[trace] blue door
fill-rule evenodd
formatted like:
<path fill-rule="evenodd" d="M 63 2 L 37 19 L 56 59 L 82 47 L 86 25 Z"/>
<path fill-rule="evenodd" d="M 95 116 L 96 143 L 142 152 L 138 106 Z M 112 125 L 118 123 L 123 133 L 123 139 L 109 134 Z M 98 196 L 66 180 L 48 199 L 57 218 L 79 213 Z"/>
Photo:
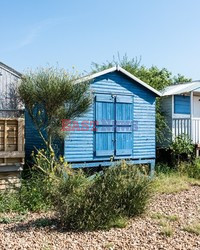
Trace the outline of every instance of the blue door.
<path fill-rule="evenodd" d="M 97 95 L 96 98 L 96 133 L 95 140 L 96 138 L 96 156 L 118 156 L 116 157 L 125 156 L 131 156 L 133 148 L 132 142 L 133 122 L 133 96 L 121 96 L 101 95 Z"/>
<path fill-rule="evenodd" d="M 110 95 L 97 95 L 96 98 L 96 127 L 96 156 L 110 156 L 114 155 L 114 97 Z"/>
<path fill-rule="evenodd" d="M 116 135 L 116 156 L 123 156 L 127 155 L 128 156 L 132 155 L 132 151 L 133 149 L 132 145 L 133 121 L 133 97 L 131 96 L 117 96 L 116 99 L 116 131 L 115 129 Z"/>

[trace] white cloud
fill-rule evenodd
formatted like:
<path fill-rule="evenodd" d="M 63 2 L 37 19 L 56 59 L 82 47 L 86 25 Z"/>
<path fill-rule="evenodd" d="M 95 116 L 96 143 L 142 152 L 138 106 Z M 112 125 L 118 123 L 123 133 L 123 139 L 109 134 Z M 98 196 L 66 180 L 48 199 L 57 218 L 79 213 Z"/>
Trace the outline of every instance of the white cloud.
<path fill-rule="evenodd" d="M 64 21 L 65 18 L 52 18 L 50 19 L 46 19 L 42 21 L 33 27 L 26 36 L 22 39 L 17 47 L 18 49 L 21 48 L 22 48 L 34 42 L 40 34 L 48 28 L 56 25 L 63 21 Z"/>

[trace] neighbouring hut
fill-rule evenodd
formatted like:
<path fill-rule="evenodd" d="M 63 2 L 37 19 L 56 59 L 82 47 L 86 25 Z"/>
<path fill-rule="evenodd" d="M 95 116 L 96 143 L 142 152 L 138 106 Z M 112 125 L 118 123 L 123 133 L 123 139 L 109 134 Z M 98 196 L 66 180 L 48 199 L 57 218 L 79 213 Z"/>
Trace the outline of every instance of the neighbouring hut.
<path fill-rule="evenodd" d="M 8 188 L 18 187 L 20 184 L 20 175 L 23 168 L 25 154 L 24 149 L 24 127 L 23 108 L 19 101 L 17 93 L 17 88 L 21 74 L 15 70 L 8 66 L 0 62 L 0 190 Z"/>

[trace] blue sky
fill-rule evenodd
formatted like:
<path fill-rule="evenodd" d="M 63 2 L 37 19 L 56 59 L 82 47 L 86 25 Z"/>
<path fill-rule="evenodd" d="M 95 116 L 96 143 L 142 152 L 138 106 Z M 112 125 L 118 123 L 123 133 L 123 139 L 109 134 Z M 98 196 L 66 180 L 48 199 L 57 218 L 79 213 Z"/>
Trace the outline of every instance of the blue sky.
<path fill-rule="evenodd" d="M 0 61 L 1 61 L 22 72 L 28 68 L 34 69 L 38 66 L 57 65 L 69 69 L 74 65 L 79 72 L 90 71 L 91 62 L 96 62 L 101 63 L 111 59 L 119 52 L 122 57 L 126 52 L 129 58 L 138 57 L 142 56 L 142 64 L 148 66 L 155 65 L 159 67 L 165 67 L 175 74 L 180 73 L 186 76 L 195 79 L 200 79 L 200 0 L 194 0 L 78 0 L 21 0 L 15 1 L 11 0 L 1 1 L 0 28 Z"/>

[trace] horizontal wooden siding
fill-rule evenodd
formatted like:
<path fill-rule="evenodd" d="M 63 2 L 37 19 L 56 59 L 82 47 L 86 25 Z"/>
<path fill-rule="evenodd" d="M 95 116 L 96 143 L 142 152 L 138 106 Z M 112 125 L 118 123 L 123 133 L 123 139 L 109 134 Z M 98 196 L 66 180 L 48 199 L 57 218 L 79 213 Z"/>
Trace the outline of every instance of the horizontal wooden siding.
<path fill-rule="evenodd" d="M 136 82 L 133 81 L 118 72 L 114 72 L 99 77 L 94 80 L 91 84 L 91 89 L 94 94 L 100 93 L 118 95 L 129 95 L 133 96 L 134 103 L 133 108 L 134 131 L 133 132 L 133 151 L 132 158 L 155 158 L 155 95 L 151 92 Z M 72 162 L 76 162 L 98 160 L 103 160 L 104 157 L 99 158 L 94 156 L 94 140 L 93 131 L 92 130 L 88 131 L 76 131 L 70 132 L 70 136 L 65 138 L 65 156 L 66 160 Z M 94 120 L 94 107 L 92 106 L 88 112 L 82 117 L 76 120 L 80 122 L 85 120 L 92 121 Z"/>

